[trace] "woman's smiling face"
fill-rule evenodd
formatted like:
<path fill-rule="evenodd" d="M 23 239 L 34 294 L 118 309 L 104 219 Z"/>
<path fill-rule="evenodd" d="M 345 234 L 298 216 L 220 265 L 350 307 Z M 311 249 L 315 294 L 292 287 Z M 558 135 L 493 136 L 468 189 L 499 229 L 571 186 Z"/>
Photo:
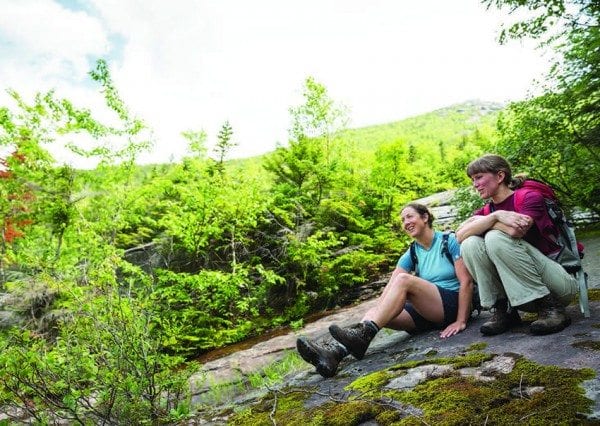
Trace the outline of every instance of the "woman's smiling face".
<path fill-rule="evenodd" d="M 493 173 L 489 172 L 483 173 L 476 173 L 471 176 L 472 184 L 479 194 L 481 198 L 486 199 L 491 198 L 497 192 L 498 188 L 502 182 L 504 177 L 504 172 Z"/>
<path fill-rule="evenodd" d="M 401 211 L 401 218 L 403 226 L 404 231 L 410 236 L 414 238 L 420 234 L 424 229 L 428 227 L 427 223 L 429 218 L 427 214 L 424 214 L 422 217 L 413 207 L 407 207 Z"/>

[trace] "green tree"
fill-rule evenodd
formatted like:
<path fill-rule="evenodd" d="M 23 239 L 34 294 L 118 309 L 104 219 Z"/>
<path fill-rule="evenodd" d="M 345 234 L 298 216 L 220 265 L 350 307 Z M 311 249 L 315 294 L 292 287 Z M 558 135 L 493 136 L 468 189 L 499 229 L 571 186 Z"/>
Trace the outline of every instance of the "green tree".
<path fill-rule="evenodd" d="M 318 206 L 322 199 L 327 196 L 327 192 L 331 187 L 337 165 L 330 157 L 335 133 L 340 131 L 347 122 L 347 117 L 345 109 L 334 102 L 329 96 L 325 87 L 309 76 L 305 82 L 303 96 L 305 101 L 302 105 L 290 108 L 290 113 L 292 120 L 289 147 L 279 147 L 267 161 L 264 167 L 275 174 L 278 183 L 290 185 L 297 195 L 310 201 L 312 205 L 303 205 L 309 209 Z"/>
<path fill-rule="evenodd" d="M 292 118 L 292 126 L 290 130 L 290 135 L 293 141 L 300 141 L 304 139 L 322 139 L 324 143 L 324 152 L 326 165 L 330 160 L 332 141 L 334 134 L 345 128 L 348 122 L 348 111 L 345 106 L 339 105 L 330 98 L 324 85 L 320 84 L 312 77 L 308 77 L 305 81 L 305 85 L 303 94 L 304 102 L 302 105 L 290 108 L 290 114 Z"/>
<path fill-rule="evenodd" d="M 222 126 L 217 137 L 216 149 L 215 149 L 217 156 L 217 170 L 222 174 L 224 170 L 224 162 L 226 157 L 232 148 L 238 144 L 232 141 L 233 130 L 228 120 Z"/>
<path fill-rule="evenodd" d="M 207 136 L 206 132 L 202 130 L 198 131 L 189 130 L 181 133 L 183 137 L 188 140 L 188 148 L 192 155 L 198 158 L 205 158 L 207 150 L 206 146 L 206 142 Z"/>
<path fill-rule="evenodd" d="M 372 186 L 372 190 L 374 194 L 379 200 L 374 208 L 377 213 L 377 219 L 380 224 L 388 223 L 392 220 L 392 216 L 399 208 L 403 204 L 411 200 L 415 195 L 415 185 L 418 175 L 412 169 L 413 165 L 409 162 L 410 156 L 410 146 L 407 151 L 405 141 L 397 141 L 397 142 L 380 146 L 375 155 L 375 160 L 371 172 L 370 182 Z"/>
<path fill-rule="evenodd" d="M 155 322 L 147 308 L 149 302 L 140 291 L 137 298 L 122 297 L 114 277 L 104 276 L 94 285 L 103 290 L 94 292 L 69 283 L 46 279 L 50 291 L 58 292 L 57 302 L 62 310 L 70 312 L 58 321 L 55 339 L 43 339 L 39 332 L 15 327 L 0 339 L 0 406 L 19 408 L 42 425 L 62 420 L 74 424 L 102 423 L 107 424 L 163 424 L 179 420 L 186 414 L 188 405 L 188 378 L 194 363 L 182 369 L 182 358 L 160 353 L 163 337 L 154 327 Z"/>
<path fill-rule="evenodd" d="M 503 43 L 510 39 L 517 39 L 532 38 L 545 43 L 556 41 L 562 37 L 568 36 L 569 32 L 597 26 L 597 19 L 600 13 L 600 3 L 596 0 L 483 0 L 480 2 L 488 8 L 508 9 L 510 14 L 526 11 L 524 20 L 503 27 L 500 34 L 499 41 Z"/>
<path fill-rule="evenodd" d="M 557 57 L 548 74 L 549 81 L 542 96 L 512 105 L 500 120 L 499 127 L 502 137 L 498 150 L 509 158 L 516 167 L 553 184 L 567 202 L 600 211 L 600 187 L 595 176 L 600 168 L 600 51 L 600 29 L 598 19 L 600 15 L 600 3 L 596 0 L 554 0 L 550 1 L 491 0 L 482 2 L 489 7 L 508 8 L 513 12 L 523 9 L 530 11 L 530 18 L 516 23 L 503 30 L 499 39 L 504 42 L 511 38 L 521 39 L 529 37 L 539 41 L 541 46 L 554 47 Z"/>
<path fill-rule="evenodd" d="M 0 332 L 0 405 L 22 407 L 37 423 L 44 424 L 59 419 L 76 423 L 162 423 L 174 420 L 182 409 L 187 376 L 173 371 L 183 360 L 162 353 L 164 339 L 151 312 L 149 294 L 152 290 L 148 277 L 121 259 L 115 236 L 127 224 L 129 204 L 134 193 L 135 158 L 149 143 L 142 135 L 143 123 L 130 116 L 113 85 L 106 62 L 100 60 L 90 76 L 101 84 L 108 108 L 118 116 L 119 126 L 106 125 L 95 119 L 90 111 L 76 107 L 66 99 L 57 99 L 53 92 L 38 95 L 28 104 L 16 92 L 11 92 L 16 108 L 0 108 L 0 144 L 14 149 L 15 157 L 6 161 L 10 172 L 31 196 L 27 206 L 32 222 L 23 237 L 2 256 L 11 273 L 4 276 L 6 291 L 16 299 L 15 307 L 25 298 L 17 296 L 31 293 L 29 307 L 22 310 L 23 323 Z M 66 145 L 76 155 L 95 159 L 99 165 L 93 170 L 85 171 L 58 164 L 45 147 L 49 143 Z M 80 146 L 69 137 L 75 133 L 91 136 Z M 20 191 L 16 185 L 10 191 Z"/>

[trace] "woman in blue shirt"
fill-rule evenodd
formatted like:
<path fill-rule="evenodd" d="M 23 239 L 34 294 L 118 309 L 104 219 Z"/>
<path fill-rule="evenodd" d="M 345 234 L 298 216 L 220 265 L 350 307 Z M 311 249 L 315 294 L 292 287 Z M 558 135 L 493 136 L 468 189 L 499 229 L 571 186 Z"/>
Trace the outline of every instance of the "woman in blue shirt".
<path fill-rule="evenodd" d="M 333 324 L 328 328 L 331 336 L 320 343 L 301 336 L 297 341 L 297 349 L 304 360 L 315 366 L 318 373 L 325 377 L 335 376 L 339 362 L 350 353 L 357 359 L 362 359 L 371 341 L 382 327 L 406 331 L 411 333 L 437 328 L 442 330 L 439 336 L 446 338 L 454 335 L 465 329 L 469 317 L 473 286 L 473 281 L 462 260 L 458 243 L 452 234 L 448 236 L 448 249 L 454 261 L 453 265 L 442 252 L 443 233 L 432 229 L 433 216 L 425 206 L 413 202 L 402 209 L 401 216 L 404 231 L 415 241 L 415 253 L 419 265 L 415 265 L 408 250 L 401 256 L 391 277 L 378 300 L 377 304 L 365 314 L 360 323 L 343 328 Z"/>

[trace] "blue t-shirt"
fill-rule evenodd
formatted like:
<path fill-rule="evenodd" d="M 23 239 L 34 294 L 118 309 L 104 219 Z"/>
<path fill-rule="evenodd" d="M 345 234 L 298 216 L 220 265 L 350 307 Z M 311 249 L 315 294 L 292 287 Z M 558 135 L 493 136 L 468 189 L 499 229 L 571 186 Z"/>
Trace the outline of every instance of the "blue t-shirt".
<path fill-rule="evenodd" d="M 454 267 L 442 251 L 443 232 L 435 231 L 431 247 L 427 249 L 415 241 L 415 251 L 418 261 L 418 276 L 440 287 L 454 291 L 459 291 L 460 284 L 456 275 Z M 407 250 L 400 258 L 397 263 L 397 267 L 401 268 L 408 272 L 415 270 L 410 254 L 410 250 Z M 450 253 L 455 261 L 460 258 L 460 246 L 453 233 L 448 235 L 448 248 Z"/>

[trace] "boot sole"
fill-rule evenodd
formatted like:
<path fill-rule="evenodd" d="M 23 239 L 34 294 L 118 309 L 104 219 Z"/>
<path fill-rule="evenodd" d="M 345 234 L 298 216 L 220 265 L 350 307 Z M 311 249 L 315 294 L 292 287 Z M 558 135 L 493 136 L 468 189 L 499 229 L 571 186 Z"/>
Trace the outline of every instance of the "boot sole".
<path fill-rule="evenodd" d="M 343 330 L 338 326 L 334 324 L 329 327 L 329 332 L 333 338 L 344 346 L 352 356 L 359 360 L 363 359 L 366 352 L 367 348 L 358 350 L 358 351 L 353 348 L 351 342 L 348 341 L 342 336 Z"/>
<path fill-rule="evenodd" d="M 333 377 L 337 371 L 332 371 L 321 364 L 319 355 L 308 340 L 302 337 L 297 339 L 296 346 L 298 352 L 303 359 L 314 366 L 320 375 L 326 378 Z"/>

